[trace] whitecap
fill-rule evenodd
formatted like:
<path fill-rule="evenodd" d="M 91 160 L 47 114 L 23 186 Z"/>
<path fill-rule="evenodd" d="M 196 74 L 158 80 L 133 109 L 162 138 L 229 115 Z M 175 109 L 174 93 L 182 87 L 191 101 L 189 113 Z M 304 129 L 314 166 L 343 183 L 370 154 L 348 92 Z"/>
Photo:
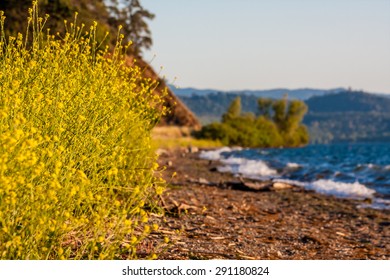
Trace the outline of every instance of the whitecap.
<path fill-rule="evenodd" d="M 224 147 L 216 150 L 205 151 L 201 151 L 200 155 L 198 156 L 202 159 L 211 160 L 219 160 L 223 157 L 222 156 L 221 154 L 225 152 L 231 152 L 232 150 L 232 149 L 228 147 Z"/>
<path fill-rule="evenodd" d="M 298 164 L 293 162 L 288 162 L 286 166 L 287 168 L 296 169 L 302 167 Z"/>
<path fill-rule="evenodd" d="M 291 185 L 308 189 L 327 195 L 332 195 L 343 198 L 355 199 L 359 199 L 370 198 L 372 203 L 363 203 L 357 206 L 359 208 L 369 208 L 381 210 L 386 209 L 390 209 L 390 200 L 374 197 L 375 191 L 368 188 L 358 182 L 354 183 L 345 183 L 337 182 L 329 180 L 321 180 L 311 183 L 307 183 L 299 181 L 286 179 L 274 179 L 273 182 L 278 182 L 285 183 Z"/>
<path fill-rule="evenodd" d="M 243 175 L 245 177 L 268 177 L 277 175 L 277 171 L 269 167 L 264 161 L 258 160 L 251 160 L 242 158 L 231 157 L 221 160 L 225 165 L 218 168 L 218 171 L 223 172 L 229 172 L 235 174 Z"/>
<path fill-rule="evenodd" d="M 352 183 L 334 182 L 336 181 L 320 179 L 322 180 L 315 181 L 311 183 L 306 184 L 305 188 L 316 191 L 316 192 L 324 194 L 333 195 L 337 197 L 346 198 L 357 198 L 355 199 L 364 198 L 370 198 L 374 196 L 375 191 L 366 187 L 358 182 Z"/>

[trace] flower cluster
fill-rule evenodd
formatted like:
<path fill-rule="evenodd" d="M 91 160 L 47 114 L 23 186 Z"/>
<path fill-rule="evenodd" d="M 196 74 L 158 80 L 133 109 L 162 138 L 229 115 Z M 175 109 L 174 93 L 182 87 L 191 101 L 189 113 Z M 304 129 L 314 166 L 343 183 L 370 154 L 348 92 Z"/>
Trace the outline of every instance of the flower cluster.
<path fill-rule="evenodd" d="M 35 2 L 29 16 L 29 33 L 8 38 L 4 34 L 5 15 L 0 11 L 0 259 L 99 259 L 136 258 L 136 245 L 157 227 L 148 222 L 149 210 L 164 187 L 165 182 L 156 176 L 156 159 L 151 146 L 150 131 L 160 117 L 161 111 L 154 109 L 162 104 L 161 97 L 152 94 L 157 82 L 143 78 L 141 70 L 135 66 L 129 67 L 125 64 L 125 49 L 122 45 L 120 36 L 113 52 L 101 47 L 95 40 L 96 24 L 86 31 L 75 22 L 69 25 L 67 34 L 56 37 L 43 30 L 46 19 L 39 18 Z"/>

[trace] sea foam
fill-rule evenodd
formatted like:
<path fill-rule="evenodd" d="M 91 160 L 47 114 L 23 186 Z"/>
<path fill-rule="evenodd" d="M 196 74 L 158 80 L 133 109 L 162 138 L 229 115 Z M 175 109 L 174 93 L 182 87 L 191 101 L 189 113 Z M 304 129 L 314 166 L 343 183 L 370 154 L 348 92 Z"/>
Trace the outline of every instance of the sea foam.
<path fill-rule="evenodd" d="M 288 162 L 286 166 L 288 168 L 292 169 L 296 169 L 302 167 L 298 164 L 293 162 Z"/>
<path fill-rule="evenodd" d="M 220 149 L 209 151 L 202 151 L 199 156 L 200 158 L 210 160 L 218 160 L 225 165 L 218 167 L 218 172 L 227 172 L 232 173 L 236 175 L 241 175 L 245 177 L 249 177 L 259 179 L 272 176 L 277 175 L 277 171 L 269 167 L 264 161 L 258 160 L 252 160 L 230 156 L 224 156 L 223 153 L 225 153 L 242 150 L 241 148 L 231 148 L 225 147 Z"/>
<path fill-rule="evenodd" d="M 221 154 L 225 152 L 231 152 L 232 150 L 232 149 L 228 147 L 224 147 L 216 150 L 206 151 L 202 151 L 199 156 L 201 159 L 212 160 L 219 160 L 223 157 L 222 156 Z"/>
<path fill-rule="evenodd" d="M 353 183 L 348 183 L 338 182 L 330 180 L 325 180 L 323 179 L 312 182 L 303 182 L 294 180 L 282 179 L 275 179 L 274 182 L 280 182 L 289 184 L 311 190 L 315 191 L 315 192 L 327 195 L 332 195 L 341 198 L 357 199 L 372 198 L 376 192 L 357 182 Z"/>
<path fill-rule="evenodd" d="M 240 154 L 239 149 L 226 148 L 210 151 L 205 151 L 200 154 L 200 158 L 212 160 L 219 160 L 221 165 L 216 169 L 221 172 L 228 172 L 245 177 L 260 180 L 267 180 L 271 179 L 274 182 L 283 182 L 323 194 L 342 198 L 362 200 L 362 207 L 367 207 L 381 209 L 390 209 L 390 200 L 387 198 L 390 193 L 388 187 L 390 166 L 386 160 L 386 164 L 368 163 L 354 162 L 345 162 L 341 161 L 334 156 L 338 150 L 332 151 L 326 151 L 326 156 L 319 163 L 317 154 L 322 152 L 315 146 L 307 148 L 310 152 L 306 152 L 302 155 L 293 153 L 289 150 L 259 150 L 253 150 L 253 151 L 246 149 Z M 376 189 L 375 190 L 367 187 L 369 185 Z M 381 198 L 384 193 L 386 198 Z M 351 180 L 357 180 L 352 184 Z"/>
<path fill-rule="evenodd" d="M 311 183 L 306 183 L 304 188 L 310 189 L 323 194 L 333 195 L 337 197 L 346 198 L 357 198 L 355 199 L 364 198 L 370 198 L 374 196 L 375 191 L 357 182 L 353 183 L 349 183 L 337 182 L 330 180 L 325 180 L 321 179 L 323 180 L 318 180 Z"/>
<path fill-rule="evenodd" d="M 277 171 L 271 168 L 264 162 L 260 160 L 251 160 L 240 158 L 231 157 L 220 161 L 225 164 L 225 165 L 218 168 L 218 171 L 223 172 L 228 172 L 239 175 L 243 175 L 244 177 L 257 178 L 268 177 L 277 175 Z"/>

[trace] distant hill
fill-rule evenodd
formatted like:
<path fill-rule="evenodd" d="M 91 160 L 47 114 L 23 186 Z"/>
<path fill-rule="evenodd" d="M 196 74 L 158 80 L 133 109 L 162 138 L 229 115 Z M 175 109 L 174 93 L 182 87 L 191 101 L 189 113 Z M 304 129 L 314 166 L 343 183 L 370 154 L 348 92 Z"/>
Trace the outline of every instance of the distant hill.
<path fill-rule="evenodd" d="M 390 141 L 390 98 L 383 96 L 375 95 L 362 92 L 351 92 L 347 91 L 323 96 L 312 97 L 306 101 L 309 111 L 305 117 L 304 123 L 309 129 L 312 142 L 318 143 L 339 142 L 344 141 L 348 142 L 353 141 Z"/>
<path fill-rule="evenodd" d="M 350 91 L 326 91 L 321 93 L 318 89 L 314 94 L 304 102 L 308 105 L 309 110 L 304 119 L 304 124 L 308 127 L 312 143 L 346 142 L 344 141 L 390 141 L 390 98 L 385 95 L 376 95 L 362 92 Z M 226 110 L 231 102 L 240 94 L 243 112 L 251 112 L 256 113 L 258 95 L 252 94 L 217 92 L 212 92 L 199 94 L 186 92 L 185 94 L 176 92 L 177 96 L 195 113 L 203 124 L 209 123 L 213 121 L 219 121 L 222 115 Z M 289 99 L 297 99 L 293 97 L 289 94 Z M 276 95 L 278 99 L 284 95 Z M 269 94 L 272 90 L 266 92 Z"/>
<path fill-rule="evenodd" d="M 206 95 L 222 93 L 227 94 L 241 95 L 245 95 L 259 97 L 265 97 L 277 99 L 282 98 L 286 94 L 293 99 L 305 100 L 313 96 L 319 96 L 327 94 L 341 92 L 346 90 L 343 88 L 338 88 L 327 90 L 306 88 L 300 89 L 286 89 L 282 88 L 278 89 L 262 90 L 251 90 L 229 91 L 221 91 L 210 89 L 181 88 L 176 88 L 172 85 L 171 88 L 177 96 L 183 97 L 188 97 L 192 95 Z"/>
<path fill-rule="evenodd" d="M 323 113 L 328 112 L 381 112 L 386 113 L 390 111 L 390 98 L 384 96 L 374 95 L 362 92 L 343 91 L 335 94 L 331 94 L 324 96 L 315 96 L 307 100 L 306 103 L 309 107 L 309 110 L 313 112 L 319 112 Z"/>
<path fill-rule="evenodd" d="M 176 96 L 180 99 L 189 107 L 191 111 L 195 113 L 202 124 L 206 124 L 210 123 L 214 121 L 219 121 L 223 113 L 226 111 L 230 104 L 239 94 L 219 92 L 212 92 L 207 94 L 177 95 Z M 255 112 L 257 109 L 257 101 L 258 97 L 251 95 L 245 95 L 241 100 L 242 108 L 244 112 Z"/>

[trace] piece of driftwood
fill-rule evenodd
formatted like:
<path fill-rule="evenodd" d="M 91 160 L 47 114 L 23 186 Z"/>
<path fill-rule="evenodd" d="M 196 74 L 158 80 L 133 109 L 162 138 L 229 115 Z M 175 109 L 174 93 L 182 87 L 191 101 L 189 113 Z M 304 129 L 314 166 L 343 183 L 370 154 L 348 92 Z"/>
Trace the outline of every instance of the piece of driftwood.
<path fill-rule="evenodd" d="M 217 184 L 210 182 L 207 180 L 203 178 L 194 179 L 192 178 L 188 178 L 187 181 L 188 182 L 193 184 L 202 185 L 214 186 L 217 185 Z"/>
<path fill-rule="evenodd" d="M 238 190 L 249 191 L 259 192 L 266 191 L 270 191 L 272 187 L 272 183 L 268 181 L 262 182 L 253 181 L 253 182 L 248 181 L 244 181 L 241 177 L 239 182 L 224 182 L 223 185 L 225 188 L 229 188 Z"/>

